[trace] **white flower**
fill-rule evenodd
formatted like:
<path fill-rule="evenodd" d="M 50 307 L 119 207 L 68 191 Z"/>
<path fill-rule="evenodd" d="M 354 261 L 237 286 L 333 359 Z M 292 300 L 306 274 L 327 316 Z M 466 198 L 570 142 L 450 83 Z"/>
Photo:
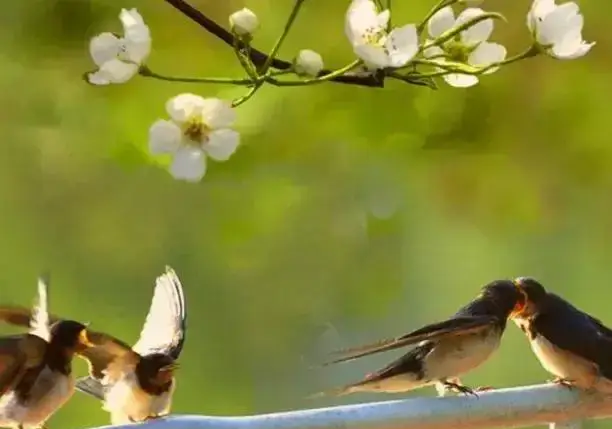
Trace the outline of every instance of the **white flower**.
<path fill-rule="evenodd" d="M 226 161 L 235 152 L 239 144 L 239 134 L 230 128 L 235 120 L 235 112 L 231 105 L 222 100 L 214 98 L 205 98 L 189 93 L 185 93 L 174 97 L 166 103 L 166 109 L 171 120 L 157 120 L 151 127 L 149 131 L 149 143 L 150 151 L 155 154 L 170 154 L 174 156 L 170 169 L 170 173 L 175 179 L 196 182 L 202 179 L 206 170 L 206 158 L 209 157 L 217 161 Z"/>
<path fill-rule="evenodd" d="M 499 62 L 505 59 L 507 52 L 505 47 L 496 43 L 487 42 L 493 30 L 493 19 L 485 19 L 461 32 L 454 38 L 439 46 L 434 46 L 425 50 L 424 55 L 430 58 L 442 58 L 476 67 L 485 67 L 493 63 Z M 428 22 L 428 31 L 431 38 L 436 39 L 449 30 L 465 23 L 484 13 L 481 8 L 466 8 L 456 19 L 451 7 L 447 6 L 435 13 Z M 479 80 L 477 76 L 457 73 L 453 73 L 442 76 L 449 85 L 456 87 L 469 87 L 477 84 Z M 491 68 L 484 73 L 488 74 L 494 72 L 499 68 Z"/>
<path fill-rule="evenodd" d="M 527 16 L 527 25 L 537 43 L 545 49 L 546 53 L 557 59 L 574 59 L 585 55 L 596 42 L 587 43 L 582 39 L 583 17 L 579 12 L 579 6 L 573 2 L 568 2 L 561 5 L 556 5 L 554 0 L 534 0 Z"/>
<path fill-rule="evenodd" d="M 346 14 L 345 25 L 345 32 L 357 56 L 371 69 L 378 69 L 390 67 L 398 68 L 405 65 L 415 56 L 418 50 L 418 38 L 416 26 L 412 23 L 395 29 L 388 33 L 387 31 L 390 15 L 389 9 L 379 13 L 375 3 L 371 0 L 353 0 Z"/>
<path fill-rule="evenodd" d="M 126 82 L 136 74 L 140 66 L 147 58 L 151 49 L 151 38 L 149 29 L 136 9 L 127 10 L 122 8 L 119 18 L 122 23 L 124 31 L 123 37 L 119 37 L 112 33 L 106 32 L 92 38 L 90 42 L 90 53 L 94 63 L 98 66 L 98 70 L 87 75 L 88 82 L 97 85 L 104 85 Z"/>
<path fill-rule="evenodd" d="M 322 58 L 320 54 L 316 52 L 311 50 L 306 49 L 300 51 L 294 62 L 294 68 L 295 72 L 299 75 L 307 76 L 316 77 L 323 68 L 324 64 Z"/>
<path fill-rule="evenodd" d="M 254 12 L 247 8 L 244 8 L 238 11 L 237 11 L 230 15 L 229 20 L 230 26 L 233 32 L 240 36 L 245 36 L 250 35 L 258 29 L 260 24 L 258 18 Z"/>

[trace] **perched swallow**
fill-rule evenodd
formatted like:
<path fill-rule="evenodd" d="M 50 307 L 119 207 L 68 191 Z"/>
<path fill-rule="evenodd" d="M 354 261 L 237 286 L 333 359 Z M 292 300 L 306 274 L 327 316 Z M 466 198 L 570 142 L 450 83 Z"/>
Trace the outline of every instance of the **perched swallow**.
<path fill-rule="evenodd" d="M 73 356 L 90 346 L 85 325 L 71 320 L 62 320 L 51 324 L 48 308 L 48 298 L 47 283 L 42 278 L 38 281 L 38 302 L 34 310 L 12 307 L 0 307 L 0 319 L 9 323 L 30 326 L 30 333 L 0 338 L 0 414 L 0 427 L 16 427 L 20 429 L 43 426 L 46 420 L 66 402 L 74 392 L 74 380 L 71 374 L 71 364 Z"/>
<path fill-rule="evenodd" d="M 485 362 L 498 347 L 509 316 L 513 313 L 521 310 L 525 299 L 511 280 L 498 280 L 485 285 L 476 299 L 460 309 L 448 320 L 428 325 L 405 335 L 373 344 L 335 352 L 344 356 L 324 365 L 352 360 L 363 356 L 399 348 L 418 343 L 414 348 L 382 369 L 368 375 L 360 381 L 323 394 L 346 394 L 358 392 L 379 392 L 396 393 L 408 391 L 434 384 L 440 397 L 450 390 L 463 393 L 475 394 L 473 390 L 461 384 L 459 376 L 475 368 Z"/>
<path fill-rule="evenodd" d="M 111 424 L 121 424 L 131 422 L 138 422 L 166 415 L 170 412 L 172 397 L 175 387 L 174 371 L 178 366 L 177 360 L 183 347 L 186 327 L 186 309 L 182 285 L 175 273 L 170 267 L 166 267 L 166 272 L 157 278 L 152 303 L 138 342 L 132 347 L 115 338 L 106 335 L 106 345 L 87 349 L 83 355 L 91 361 L 90 376 L 77 380 L 76 388 L 103 401 L 103 408 L 111 413 Z"/>
<path fill-rule="evenodd" d="M 599 320 L 577 308 L 556 294 L 549 292 L 534 278 L 520 277 L 513 281 L 526 297 L 526 303 L 522 310 L 512 315 L 512 320 L 525 332 L 534 353 L 544 368 L 556 378 L 552 381 L 570 387 L 574 386 L 585 390 L 594 389 L 606 393 L 612 393 L 612 331 Z"/>

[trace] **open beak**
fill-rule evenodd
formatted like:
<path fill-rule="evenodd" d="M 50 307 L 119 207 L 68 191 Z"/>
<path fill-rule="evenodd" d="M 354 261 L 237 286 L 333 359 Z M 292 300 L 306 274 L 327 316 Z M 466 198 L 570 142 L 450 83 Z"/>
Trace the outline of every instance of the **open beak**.
<path fill-rule="evenodd" d="M 96 345 L 92 343 L 88 337 L 86 328 L 85 330 L 84 328 L 79 334 L 78 340 L 79 344 L 80 344 L 86 347 L 93 347 Z"/>
<path fill-rule="evenodd" d="M 525 308 L 528 302 L 528 298 L 527 294 L 522 287 L 520 279 L 514 279 L 513 282 L 519 293 L 520 297 L 514 307 L 510 315 L 510 319 L 521 315 Z"/>

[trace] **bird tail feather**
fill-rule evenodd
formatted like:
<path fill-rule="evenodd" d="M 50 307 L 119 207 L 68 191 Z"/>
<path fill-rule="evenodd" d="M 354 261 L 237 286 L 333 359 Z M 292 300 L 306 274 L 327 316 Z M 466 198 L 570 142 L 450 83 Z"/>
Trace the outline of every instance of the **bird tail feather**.
<path fill-rule="evenodd" d="M 77 380 L 75 386 L 76 389 L 82 392 L 90 395 L 100 400 L 104 400 L 104 388 L 102 384 L 97 380 L 91 377 L 82 377 Z"/>

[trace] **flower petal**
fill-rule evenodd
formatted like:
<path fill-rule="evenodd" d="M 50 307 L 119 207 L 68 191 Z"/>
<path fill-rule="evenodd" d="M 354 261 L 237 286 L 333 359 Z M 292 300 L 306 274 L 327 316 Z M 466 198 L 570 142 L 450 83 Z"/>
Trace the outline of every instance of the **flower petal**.
<path fill-rule="evenodd" d="M 113 34 L 108 32 L 104 32 L 92 38 L 89 46 L 90 54 L 95 64 L 99 67 L 108 61 L 117 58 L 121 48 L 121 42 L 119 38 Z"/>
<path fill-rule="evenodd" d="M 114 59 L 109 61 L 108 61 L 101 66 L 99 71 L 95 77 L 91 75 L 89 77 L 89 82 L 94 83 L 91 79 L 106 80 L 110 83 L 119 84 L 124 83 L 131 79 L 138 71 L 138 65 L 124 62 L 118 59 Z"/>
<path fill-rule="evenodd" d="M 586 55 L 595 44 L 595 42 L 588 43 L 582 40 L 582 36 L 573 37 L 571 36 L 564 38 L 561 42 L 554 45 L 550 51 L 550 54 L 557 59 L 575 59 Z"/>
<path fill-rule="evenodd" d="M 435 38 L 439 37 L 442 34 L 453 27 L 455 23 L 455 18 L 453 10 L 451 6 L 446 6 L 435 13 L 430 19 L 427 24 L 430 37 Z"/>
<path fill-rule="evenodd" d="M 165 107 L 168 114 L 173 120 L 179 123 L 182 123 L 193 117 L 201 115 L 205 104 L 205 100 L 203 97 L 189 93 L 182 93 L 168 100 Z"/>
<path fill-rule="evenodd" d="M 227 128 L 225 129 L 219 129 L 213 132 L 208 135 L 208 141 L 203 146 L 203 148 L 210 157 L 217 161 L 225 161 L 229 159 L 231 155 L 235 152 L 240 142 L 240 136 L 238 132 Z"/>
<path fill-rule="evenodd" d="M 182 137 L 182 131 L 174 122 L 160 119 L 153 123 L 149 130 L 149 148 L 152 154 L 159 154 L 174 153 L 179 149 Z"/>
<path fill-rule="evenodd" d="M 540 20 L 536 27 L 537 41 L 543 45 L 555 44 L 563 39 L 569 31 L 579 28 L 581 32 L 583 21 L 582 17 L 579 13 L 579 9 L 577 3 L 569 2 L 559 6 Z"/>
<path fill-rule="evenodd" d="M 467 29 L 461 33 L 461 39 L 464 44 L 471 45 L 479 43 L 488 40 L 493 30 L 494 26 L 493 19 L 485 19 Z M 467 8 L 459 15 L 456 21 L 455 26 L 461 25 L 485 13 L 481 8 Z"/>
<path fill-rule="evenodd" d="M 130 60 L 140 64 L 147 58 L 151 50 L 151 37 L 149 27 L 145 24 L 141 15 L 135 9 L 127 10 L 123 8 L 119 16 L 124 28 L 124 39 L 126 47 L 126 55 Z"/>
<path fill-rule="evenodd" d="M 465 88 L 470 87 L 478 83 L 478 77 L 472 75 L 460 74 L 449 74 L 443 76 L 443 79 L 451 86 L 459 88 Z"/>
<path fill-rule="evenodd" d="M 183 146 L 176 151 L 174 158 L 170 166 L 170 173 L 175 179 L 188 181 L 189 182 L 198 182 L 204 177 L 206 170 L 206 157 L 203 151 L 198 148 Z"/>
<path fill-rule="evenodd" d="M 480 67 L 485 67 L 493 63 L 499 62 L 505 59 L 507 52 L 506 48 L 502 45 L 495 43 L 483 42 L 468 56 L 468 63 L 473 66 Z M 485 74 L 489 74 L 497 71 L 500 67 L 495 67 L 486 71 Z"/>
<path fill-rule="evenodd" d="M 364 36 L 367 32 L 374 33 L 384 30 L 388 21 L 382 26 L 380 24 L 384 20 L 385 16 L 380 17 L 375 3 L 371 0 L 353 0 L 346 13 L 345 18 L 345 32 L 347 37 L 352 45 L 365 43 Z"/>
<path fill-rule="evenodd" d="M 423 55 L 427 58 L 432 58 L 436 57 L 439 58 L 444 56 L 445 52 L 441 47 L 437 46 L 431 46 L 423 51 Z M 427 40 L 425 44 L 427 44 L 431 41 Z"/>
<path fill-rule="evenodd" d="M 202 109 L 202 118 L 205 124 L 211 129 L 229 128 L 236 120 L 236 113 L 229 103 L 223 100 L 215 98 L 208 98 L 203 100 Z"/>
<path fill-rule="evenodd" d="M 354 46 L 354 51 L 356 55 L 364 61 L 369 68 L 380 69 L 388 67 L 390 65 L 389 61 L 389 57 L 382 46 L 369 44 L 363 44 Z"/>
<path fill-rule="evenodd" d="M 409 24 L 402 27 L 394 29 L 389 35 L 385 43 L 389 60 L 390 67 L 399 67 L 403 66 L 411 60 L 416 54 L 418 50 L 418 36 L 416 26 L 413 24 Z"/>

